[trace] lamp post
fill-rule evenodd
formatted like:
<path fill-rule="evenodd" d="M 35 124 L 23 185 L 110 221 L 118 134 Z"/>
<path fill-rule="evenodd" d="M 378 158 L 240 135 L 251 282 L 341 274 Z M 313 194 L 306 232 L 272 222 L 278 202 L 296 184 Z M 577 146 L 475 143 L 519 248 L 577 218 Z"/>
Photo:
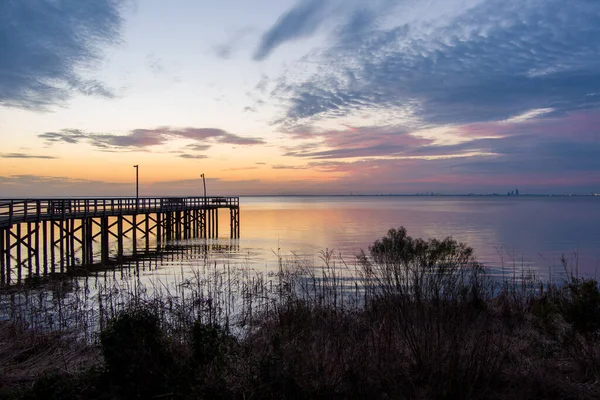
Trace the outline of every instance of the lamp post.
<path fill-rule="evenodd" d="M 139 195 L 139 166 L 137 165 L 132 166 L 136 169 L 136 211 L 138 207 Z"/>
<path fill-rule="evenodd" d="M 203 172 L 201 175 L 203 181 L 204 191 L 204 201 L 206 204 L 206 189 L 205 176 Z"/>

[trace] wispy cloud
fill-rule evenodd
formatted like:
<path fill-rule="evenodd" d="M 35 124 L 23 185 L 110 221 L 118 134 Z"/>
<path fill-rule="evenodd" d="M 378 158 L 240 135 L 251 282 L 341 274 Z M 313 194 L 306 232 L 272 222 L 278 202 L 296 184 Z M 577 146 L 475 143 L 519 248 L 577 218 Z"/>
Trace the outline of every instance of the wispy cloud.
<path fill-rule="evenodd" d="M 131 195 L 135 190 L 130 183 L 123 183 L 81 179 L 75 179 L 67 177 L 26 174 L 19 175 L 0 176 L 0 191 L 4 192 L 10 192 L 12 196 L 29 197 L 52 196 L 63 196 L 67 193 L 72 196 L 116 196 Z"/>
<path fill-rule="evenodd" d="M 380 192 L 383 186 L 450 191 L 452 187 L 467 190 L 530 180 L 537 188 L 550 188 L 552 184 L 576 185 L 584 191 L 597 186 L 600 164 L 596 159 L 599 153 L 600 88 L 600 7 L 596 1 L 576 0 L 567 7 L 560 0 L 435 0 L 427 2 L 393 0 L 364 2 L 330 0 L 322 3 L 300 1 L 282 15 L 264 35 L 255 55 L 257 61 L 268 57 L 273 50 L 299 38 L 320 34 L 320 46 L 296 57 L 283 74 L 266 83 L 273 101 L 284 105 L 283 112 L 273 123 L 281 134 L 290 139 L 282 148 L 284 155 L 307 163 L 300 167 L 344 177 L 335 182 L 338 188 L 358 186 L 367 191 Z M 283 163 L 272 168 L 297 168 Z"/>
<path fill-rule="evenodd" d="M 225 60 L 229 59 L 241 48 L 244 41 L 247 37 L 255 31 L 253 28 L 248 27 L 237 30 L 231 34 L 227 41 L 216 45 L 212 48 L 212 52 L 220 58 Z"/>
<path fill-rule="evenodd" d="M 191 159 L 204 159 L 209 157 L 205 155 L 191 154 L 186 153 L 178 155 L 180 158 Z"/>
<path fill-rule="evenodd" d="M 27 159 L 57 159 L 57 157 L 45 155 L 38 155 L 22 153 L 0 153 L 0 158 L 6 158 Z"/>
<path fill-rule="evenodd" d="M 438 140 L 434 137 L 420 137 L 421 131 L 408 133 L 387 128 L 351 128 L 339 131 L 314 131 L 307 144 L 303 140 L 298 144 L 285 147 L 285 155 L 309 161 L 301 167 L 278 165 L 272 167 L 284 169 L 306 168 L 315 171 L 353 176 L 354 183 L 364 189 L 368 186 L 379 193 L 386 184 L 401 188 L 404 193 L 411 187 L 421 185 L 421 190 L 452 192 L 451 185 L 455 188 L 453 192 L 470 191 L 480 191 L 484 187 L 493 191 L 511 182 L 551 191 L 551 184 L 575 187 L 587 192 L 597 187 L 600 170 L 598 159 L 600 152 L 600 131 L 597 127 L 600 122 L 600 112 L 580 111 L 563 116 L 556 116 L 539 119 L 527 119 L 460 125 L 445 127 L 444 132 L 453 140 Z M 335 186 L 342 185 L 345 178 L 337 181 Z"/>
<path fill-rule="evenodd" d="M 597 2 L 581 0 L 570 3 L 568 8 L 559 0 L 533 0 L 439 1 L 431 3 L 431 8 L 452 9 L 449 13 L 428 12 L 438 17 L 425 19 L 411 8 L 420 7 L 417 2 L 405 2 L 399 24 L 393 25 L 390 18 L 378 25 L 377 19 L 385 19 L 389 7 L 371 8 L 371 14 L 354 14 L 332 31 L 328 44 L 310 63 L 318 62 L 315 74 L 301 74 L 291 80 L 289 72 L 279 80 L 277 95 L 289 105 L 283 121 L 295 123 L 344 116 L 359 110 L 370 110 L 374 113 L 385 107 L 409 107 L 412 114 L 422 124 L 451 124 L 511 119 L 532 110 L 553 109 L 547 116 L 564 114 L 569 111 L 600 107 L 600 100 L 586 94 L 600 92 L 600 15 Z M 320 5 L 304 1 L 288 12 L 267 32 L 257 55 L 265 57 L 274 46 L 283 45 L 287 39 L 297 37 L 296 32 L 311 32 L 323 22 Z M 335 23 L 339 20 L 327 14 L 327 23 Z"/>
<path fill-rule="evenodd" d="M 0 105 L 11 107 L 34 109 L 43 109 L 66 100 L 76 91 L 90 96 L 113 97 L 113 92 L 100 81 L 84 78 L 80 73 L 81 68 L 88 67 L 102 57 L 102 46 L 117 42 L 122 21 L 120 14 L 121 8 L 121 0 L 64 0 L 59 2 L 46 0 L 36 1 L 26 1 L 6 0 L 0 4 L 0 48 L 2 52 L 0 59 Z"/>
<path fill-rule="evenodd" d="M 310 167 L 306 166 L 299 166 L 291 165 L 277 164 L 271 166 L 272 169 L 285 170 L 300 170 L 307 169 Z"/>
<path fill-rule="evenodd" d="M 99 149 L 111 151 L 144 149 L 165 144 L 175 139 L 186 139 L 198 142 L 184 146 L 187 151 L 203 151 L 208 149 L 211 145 L 218 144 L 243 145 L 255 145 L 264 144 L 263 138 L 245 137 L 230 133 L 220 129 L 212 128 L 196 128 L 190 127 L 184 128 L 161 127 L 154 129 L 135 129 L 126 134 L 121 135 L 85 132 L 77 129 L 66 129 L 59 132 L 48 132 L 37 135 L 50 145 L 60 142 L 72 143 L 72 144 L 85 142 Z M 184 156 L 184 158 L 191 158 L 191 156 Z"/>
<path fill-rule="evenodd" d="M 345 130 L 318 131 L 311 131 L 308 137 L 318 142 L 305 143 L 286 147 L 284 155 L 289 156 L 302 157 L 314 159 L 334 159 L 400 155 L 408 153 L 414 148 L 430 144 L 432 140 L 411 135 L 409 132 L 397 129 L 374 127 L 349 127 Z M 295 137 L 302 139 L 303 135 L 295 135 Z"/>
<path fill-rule="evenodd" d="M 291 9 L 281 16 L 274 26 L 264 33 L 262 37 L 259 45 L 254 54 L 254 60 L 264 60 L 276 48 L 286 42 L 314 33 L 325 20 L 328 14 L 326 11 L 329 1 L 327 0 L 302 0 Z"/>
<path fill-rule="evenodd" d="M 196 151 L 201 152 L 199 151 L 204 151 L 208 150 L 211 146 L 207 144 L 199 144 L 193 143 L 195 144 L 190 144 L 185 146 L 185 149 L 191 151 Z"/>
<path fill-rule="evenodd" d="M 165 70 L 165 68 L 163 60 L 155 54 L 151 53 L 146 55 L 146 61 L 149 68 L 153 73 L 157 75 L 162 74 Z"/>
<path fill-rule="evenodd" d="M 240 167 L 224 169 L 223 171 L 237 171 L 254 170 L 259 168 L 255 166 L 249 166 L 247 167 Z"/>

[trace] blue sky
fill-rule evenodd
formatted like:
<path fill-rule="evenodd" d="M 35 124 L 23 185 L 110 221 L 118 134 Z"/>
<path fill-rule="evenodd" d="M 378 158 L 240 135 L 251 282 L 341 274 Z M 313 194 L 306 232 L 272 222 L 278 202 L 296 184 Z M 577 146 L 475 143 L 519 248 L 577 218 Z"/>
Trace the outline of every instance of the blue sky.
<path fill-rule="evenodd" d="M 211 192 L 223 194 L 463 193 L 504 193 L 519 187 L 522 193 L 600 193 L 600 2 L 592 0 L 559 1 L 555 0 L 449 0 L 399 1 L 395 0 L 223 1 L 7 0 L 0 5 L 0 127 L 0 191 L 3 197 L 47 195 L 132 195 L 133 164 L 140 164 L 141 194 L 199 194 L 201 173 L 206 174 Z"/>

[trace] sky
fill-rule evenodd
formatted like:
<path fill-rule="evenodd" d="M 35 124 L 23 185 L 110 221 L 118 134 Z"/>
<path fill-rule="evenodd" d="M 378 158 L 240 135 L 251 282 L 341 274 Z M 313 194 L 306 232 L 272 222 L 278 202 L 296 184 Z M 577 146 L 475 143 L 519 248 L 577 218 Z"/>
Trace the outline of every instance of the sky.
<path fill-rule="evenodd" d="M 139 165 L 139 196 L 203 195 L 202 174 L 206 176 L 207 195 L 324 194 L 506 193 L 518 188 L 521 193 L 600 193 L 600 0 L 253 0 L 223 0 L 216 2 L 188 0 L 2 0 L 0 4 L 0 197 L 85 196 L 135 196 L 135 165 Z"/>

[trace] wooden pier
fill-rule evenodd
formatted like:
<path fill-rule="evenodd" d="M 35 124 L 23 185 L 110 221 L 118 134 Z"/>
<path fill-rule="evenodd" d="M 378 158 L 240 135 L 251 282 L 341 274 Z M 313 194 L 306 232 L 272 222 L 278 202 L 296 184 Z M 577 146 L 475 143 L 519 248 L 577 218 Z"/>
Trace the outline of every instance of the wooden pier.
<path fill-rule="evenodd" d="M 152 244 L 159 248 L 161 243 L 196 238 L 216 238 L 219 234 L 219 209 L 229 209 L 230 238 L 238 238 L 240 233 L 239 197 L 173 197 L 145 198 L 67 198 L 45 199 L 0 199 L 0 285 L 20 283 L 24 278 L 58 272 L 65 273 L 70 267 L 91 265 L 97 263 L 108 265 L 123 259 L 126 253 L 125 240 L 130 242 L 128 252 L 134 255 L 139 251 L 149 251 Z"/>

